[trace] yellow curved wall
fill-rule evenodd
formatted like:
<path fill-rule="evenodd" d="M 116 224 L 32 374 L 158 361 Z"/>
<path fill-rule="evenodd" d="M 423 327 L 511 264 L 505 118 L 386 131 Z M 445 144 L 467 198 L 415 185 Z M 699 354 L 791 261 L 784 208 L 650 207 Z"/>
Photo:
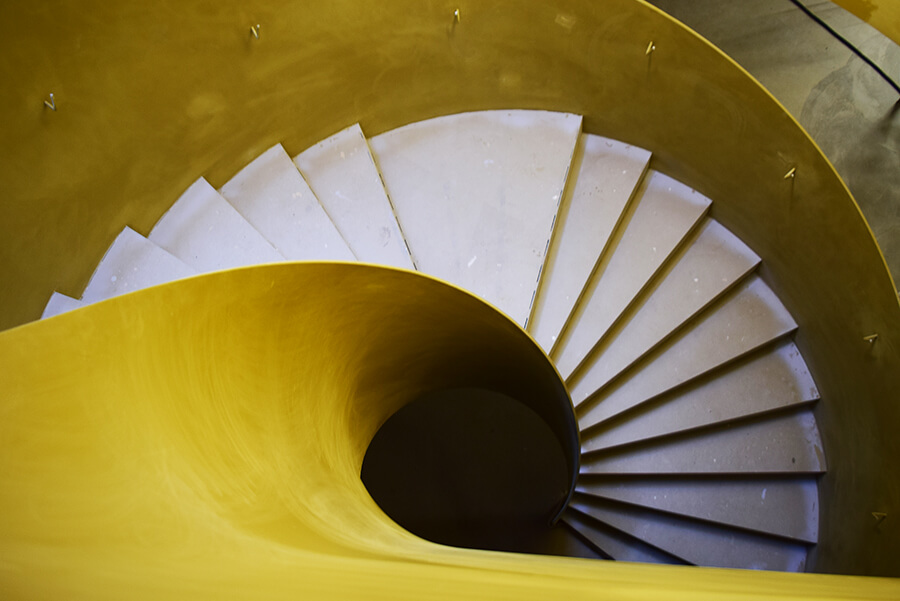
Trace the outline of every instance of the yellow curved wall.
<path fill-rule="evenodd" d="M 268 146 L 281 140 L 292 154 L 358 120 L 370 136 L 408 122 L 457 111 L 494 108 L 536 108 L 583 113 L 587 129 L 653 150 L 654 166 L 714 199 L 713 215 L 764 258 L 764 276 L 800 324 L 799 345 L 824 396 L 817 410 L 831 470 L 822 480 L 821 541 L 813 564 L 823 571 L 895 573 L 900 549 L 900 521 L 888 519 L 876 530 L 872 511 L 900 512 L 900 489 L 894 464 L 900 442 L 888 427 L 900 422 L 900 405 L 893 401 L 900 386 L 900 318 L 896 292 L 876 244 L 855 203 L 823 155 L 789 115 L 754 80 L 712 46 L 660 12 L 637 0 L 465 1 L 449 4 L 418 0 L 299 2 L 284 0 L 215 3 L 60 1 L 39 3 L 17 0 L 0 4 L 0 99 L 3 197 L 0 218 L 0 328 L 35 320 L 54 288 L 77 297 L 106 248 L 125 224 L 144 233 L 198 175 L 218 186 Z M 52 91 L 58 110 L 51 111 L 42 104 Z M 261 24 L 260 40 L 251 37 L 249 27 Z M 651 40 L 657 48 L 649 57 L 644 52 Z M 862 338 L 879 333 L 875 345 Z M 793 167 L 796 178 L 782 178 Z"/>
<path fill-rule="evenodd" d="M 560 390 L 558 376 L 542 352 L 515 324 L 476 298 L 425 276 L 362 264 L 274 264 L 202 276 L 129 295 L 0 334 L 0 377 L 4 383 L 0 437 L 0 587 L 6 599 L 76 599 L 517 598 L 605 598 L 711 599 L 730 594 L 888 598 L 900 592 L 899 581 L 655 566 L 454 549 L 419 540 L 394 524 L 374 505 L 358 476 L 369 439 L 389 415 L 430 387 L 479 385 L 540 403 Z"/>

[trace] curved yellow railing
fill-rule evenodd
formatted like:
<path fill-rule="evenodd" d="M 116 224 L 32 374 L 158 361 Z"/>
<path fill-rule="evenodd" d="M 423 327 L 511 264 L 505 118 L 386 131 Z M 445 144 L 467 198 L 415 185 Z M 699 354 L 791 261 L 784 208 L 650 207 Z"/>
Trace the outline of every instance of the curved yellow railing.
<path fill-rule="evenodd" d="M 487 598 L 716 598 L 729 591 L 791 598 L 809 595 L 838 598 L 858 595 L 861 579 L 650 566 L 454 549 L 419 540 L 394 524 L 376 507 L 358 478 L 363 455 L 375 431 L 397 408 L 429 389 L 474 385 L 501 391 L 529 404 L 552 424 L 572 411 L 552 364 L 520 328 L 485 303 L 462 291 L 422 275 L 366 265 L 301 263 L 260 266 L 203 276 L 138 292 L 0 334 L 0 584 L 5 599 L 74 599 Z M 864 596 L 888 599 L 900 591 L 897 580 L 864 579 Z"/>
<path fill-rule="evenodd" d="M 293 154 L 357 121 L 370 136 L 419 119 L 468 110 L 523 107 L 584 114 L 585 129 L 653 150 L 653 167 L 682 181 L 714 200 L 713 215 L 764 259 L 762 274 L 801 326 L 796 341 L 824 397 L 815 410 L 830 468 L 821 480 L 820 541 L 809 562 L 814 570 L 897 575 L 900 519 L 873 520 L 872 513 L 900 513 L 900 492 L 894 458 L 900 455 L 900 438 L 893 433 L 900 420 L 900 311 L 896 290 L 870 231 L 848 191 L 813 141 L 769 94 L 732 61 L 688 29 L 640 0 L 503 0 L 442 3 L 403 0 L 368 2 L 357 0 L 188 3 L 170 0 L 148 3 L 61 0 L 53 3 L 14 1 L 0 3 L 0 75 L 5 83 L 0 98 L 3 197 L 0 219 L 0 329 L 35 320 L 54 289 L 78 297 L 104 251 L 126 224 L 145 234 L 177 197 L 201 174 L 218 187 L 266 148 L 279 141 Z M 55 112 L 43 104 L 54 92 Z M 15 336 L 40 336 L 37 328 Z M 259 39 L 249 32 L 260 23 Z"/>

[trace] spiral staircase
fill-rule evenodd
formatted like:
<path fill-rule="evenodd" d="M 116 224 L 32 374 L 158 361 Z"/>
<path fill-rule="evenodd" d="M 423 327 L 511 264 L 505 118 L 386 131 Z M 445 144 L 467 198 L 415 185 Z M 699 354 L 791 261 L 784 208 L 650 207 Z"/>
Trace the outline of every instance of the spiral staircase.
<path fill-rule="evenodd" d="M 816 477 L 826 469 L 812 406 L 819 396 L 792 337 L 797 325 L 756 271 L 760 260 L 747 246 L 708 215 L 710 200 L 649 167 L 650 152 L 581 131 L 578 115 L 527 111 L 487 111 L 448 116 L 413 124 L 367 139 L 355 124 L 291 158 L 279 144 L 266 151 L 216 191 L 202 177 L 177 200 L 145 238 L 126 226 L 101 260 L 80 301 L 55 294 L 44 315 L 199 273 L 274 261 L 358 261 L 420 271 L 458 285 L 494 305 L 527 330 L 553 359 L 573 398 L 581 432 L 581 474 L 562 520 L 609 558 L 624 560 L 797 571 L 804 569 L 807 548 L 816 543 L 818 522 Z"/>
<path fill-rule="evenodd" d="M 323 89 L 324 81 L 350 81 L 330 64 L 302 79 L 311 125 L 271 146 L 285 111 L 270 112 L 285 95 L 274 92 L 236 107 L 256 117 L 266 135 L 250 132 L 230 141 L 203 119 L 219 110 L 216 93 L 195 95 L 185 110 L 201 137 L 223 141 L 228 150 L 204 142 L 205 162 L 163 185 L 176 193 L 147 212 L 138 199 L 109 221 L 117 232 L 78 298 L 54 291 L 40 320 L 0 334 L 3 398 L 0 584 L 15 598 L 106 595 L 294 598 L 298 593 L 366 597 L 443 590 L 447 595 L 540 597 L 566 590 L 576 597 L 773 595 L 895 597 L 896 580 L 779 574 L 798 570 L 891 575 L 893 485 L 881 450 L 894 448 L 885 426 L 866 440 L 857 433 L 890 416 L 897 300 L 863 221 L 828 163 L 778 106 L 718 53 L 639 1 L 619 0 L 600 6 L 578 1 L 555 8 L 529 6 L 505 29 L 508 10 L 462 6 L 448 19 L 416 14 L 383 54 L 402 58 L 397 69 L 354 69 L 365 99 Z M 498 390 L 522 402 L 547 423 L 566 456 L 570 488 L 550 516 L 607 562 L 447 548 L 419 540 L 386 518 L 358 481 L 366 446 L 392 413 L 426 391 L 462 385 Z M 393 25 L 376 9 L 339 19 L 332 7 L 310 9 L 349 28 L 328 34 L 362 48 Z M 280 31 L 254 26 L 241 51 L 277 69 L 263 42 Z M 542 74 L 491 67 L 493 58 L 529 55 Z M 157 173 L 123 176 L 123 192 L 144 195 Z M 468 28 L 473 13 L 497 36 L 483 48 Z M 579 69 L 593 70 L 591 82 L 608 77 L 631 95 L 578 82 Z M 565 37 L 547 52 L 529 44 L 547 30 Z M 710 96 L 659 96 L 687 81 Z M 692 72 L 724 78 L 723 88 L 697 86 Z M 810 230 L 831 233 L 833 244 L 810 249 Z M 116 213 L 115 192 L 99 190 L 97 206 Z M 446 98 L 433 96 L 434 83 L 445 79 L 458 85 Z M 178 153 L 179 138 L 164 131 L 160 151 Z M 695 65 L 663 53 L 667 42 L 682 49 Z M 694 136 L 660 110 L 668 101 Z M 326 40 L 311 35 L 307 51 L 316 55 Z M 50 285 L 72 293 L 71 274 Z M 766 574 L 685 566 L 766 569 Z M 57 231 L 78 232 L 61 216 Z M 364 64 L 380 54 L 349 54 Z M 610 64 L 590 59 L 603 49 Z"/>

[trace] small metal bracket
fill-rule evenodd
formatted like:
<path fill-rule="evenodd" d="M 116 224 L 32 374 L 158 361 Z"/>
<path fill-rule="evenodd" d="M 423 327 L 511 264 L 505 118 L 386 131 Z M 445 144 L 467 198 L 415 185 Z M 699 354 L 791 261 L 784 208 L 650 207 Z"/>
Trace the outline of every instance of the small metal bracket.
<path fill-rule="evenodd" d="M 649 55 L 656 50 L 656 47 L 653 41 L 651 40 L 648 45 L 645 52 L 645 55 Z"/>
<path fill-rule="evenodd" d="M 876 528 L 881 526 L 882 522 L 887 518 L 887 513 L 883 512 L 872 512 L 871 516 L 872 515 L 876 521 Z"/>
<path fill-rule="evenodd" d="M 878 338 L 878 334 L 876 333 L 877 334 L 872 334 L 864 337 L 863 340 L 871 344 L 873 344 Z"/>
<path fill-rule="evenodd" d="M 49 96 L 49 100 L 44 100 L 43 105 L 53 111 L 57 111 L 57 107 L 55 101 L 54 94 L 50 92 Z"/>
<path fill-rule="evenodd" d="M 461 20 L 460 11 L 461 10 L 457 8 L 454 12 L 454 23 L 459 24 Z"/>
<path fill-rule="evenodd" d="M 783 179 L 794 179 L 796 174 L 796 167 L 792 167 L 784 176 Z"/>
<path fill-rule="evenodd" d="M 258 40 L 259 38 L 260 40 L 260 24 L 256 24 L 255 26 L 251 26 L 250 29 L 251 35 Z"/>

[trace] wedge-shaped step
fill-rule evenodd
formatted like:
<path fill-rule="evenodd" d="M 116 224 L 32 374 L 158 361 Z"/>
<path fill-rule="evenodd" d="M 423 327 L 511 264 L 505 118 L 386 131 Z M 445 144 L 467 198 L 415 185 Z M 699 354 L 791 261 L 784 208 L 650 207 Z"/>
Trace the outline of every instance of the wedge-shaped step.
<path fill-rule="evenodd" d="M 596 344 L 645 287 L 653 276 L 697 224 L 709 208 L 711 201 L 682 184 L 657 172 L 650 172 L 639 190 L 636 208 L 618 242 L 611 245 L 594 276 L 588 284 L 583 297 L 551 354 L 562 376 L 568 379 Z"/>
<path fill-rule="evenodd" d="M 148 239 L 175 256 L 200 273 L 248 265 L 283 261 L 284 257 L 229 204 L 204 178 L 200 178 L 179 198 L 153 228 Z"/>
<path fill-rule="evenodd" d="M 582 430 L 613 417 L 696 377 L 746 354 L 794 330 L 796 323 L 774 294 L 755 273 L 748 278 L 717 303 L 711 306 L 674 337 L 658 348 L 633 369 L 629 370 L 598 395 L 589 380 L 581 379 L 570 390 Z"/>
<path fill-rule="evenodd" d="M 583 133 L 579 139 L 563 201 L 561 205 L 549 251 L 544 265 L 540 286 L 528 325 L 528 331 L 548 353 L 556 341 L 605 249 L 615 228 L 619 224 L 641 178 L 646 170 L 651 155 L 648 151 L 610 139 Z"/>
<path fill-rule="evenodd" d="M 410 269 L 414 267 L 391 204 L 386 194 L 363 132 L 358 125 L 354 125 L 320 142 L 295 157 L 294 161 L 333 223 L 359 261 Z"/>
<path fill-rule="evenodd" d="M 53 292 L 42 314 L 42 319 L 48 318 L 85 306 L 81 301 L 57 292 Z"/>
<path fill-rule="evenodd" d="M 807 546 L 738 530 L 717 526 L 693 520 L 684 519 L 654 511 L 576 495 L 571 505 L 576 510 L 586 514 L 614 528 L 694 564 L 715 567 L 748 568 L 787 571 L 801 571 L 805 565 L 807 554 Z"/>
<path fill-rule="evenodd" d="M 666 438 L 642 445 L 582 456 L 581 474 L 674 474 L 805 473 L 812 474 L 824 472 L 826 467 L 820 438 L 812 412 L 807 410 L 792 414 L 780 415 L 755 421 L 694 432 L 688 435 Z"/>
<path fill-rule="evenodd" d="M 758 265 L 759 259 L 749 248 L 714 220 L 707 219 L 697 235 L 681 253 L 674 257 L 668 272 L 646 300 L 639 304 L 634 315 L 620 326 L 610 330 L 612 334 L 601 344 L 594 348 L 568 383 L 573 390 L 598 390 L 664 340 L 743 278 Z"/>
<path fill-rule="evenodd" d="M 686 562 L 595 520 L 589 516 L 569 507 L 563 515 L 562 520 L 571 528 L 610 558 L 619 561 L 684 565 Z"/>
<path fill-rule="evenodd" d="M 580 480 L 575 491 L 582 494 L 639 506 L 728 526 L 794 539 L 801 542 L 816 543 L 818 538 L 818 496 L 816 479 L 808 477 L 804 478 L 730 479 L 651 478 L 631 479 L 606 477 L 595 481 Z"/>
<path fill-rule="evenodd" d="M 370 145 L 407 242 L 418 269 L 462 287 L 498 307 L 522 326 L 527 320 L 580 129 L 580 116 L 536 111 L 488 111 L 442 117 L 402 127 L 370 139 Z"/>
<path fill-rule="evenodd" d="M 195 275 L 196 271 L 177 258 L 126 226 L 113 242 L 98 265 L 82 296 L 82 302 L 93 303 L 119 295 L 175 280 Z"/>
<path fill-rule="evenodd" d="M 261 234 L 288 260 L 333 260 L 354 261 L 355 257 L 282 146 L 278 143 L 250 163 L 221 188 L 220 193 Z"/>
<path fill-rule="evenodd" d="M 716 372 L 709 378 L 674 390 L 625 414 L 621 420 L 610 420 L 595 428 L 582 432 L 582 448 L 583 452 L 596 451 L 747 417 L 798 406 L 818 399 L 818 391 L 796 345 L 786 342 L 727 367 L 720 373 Z"/>

